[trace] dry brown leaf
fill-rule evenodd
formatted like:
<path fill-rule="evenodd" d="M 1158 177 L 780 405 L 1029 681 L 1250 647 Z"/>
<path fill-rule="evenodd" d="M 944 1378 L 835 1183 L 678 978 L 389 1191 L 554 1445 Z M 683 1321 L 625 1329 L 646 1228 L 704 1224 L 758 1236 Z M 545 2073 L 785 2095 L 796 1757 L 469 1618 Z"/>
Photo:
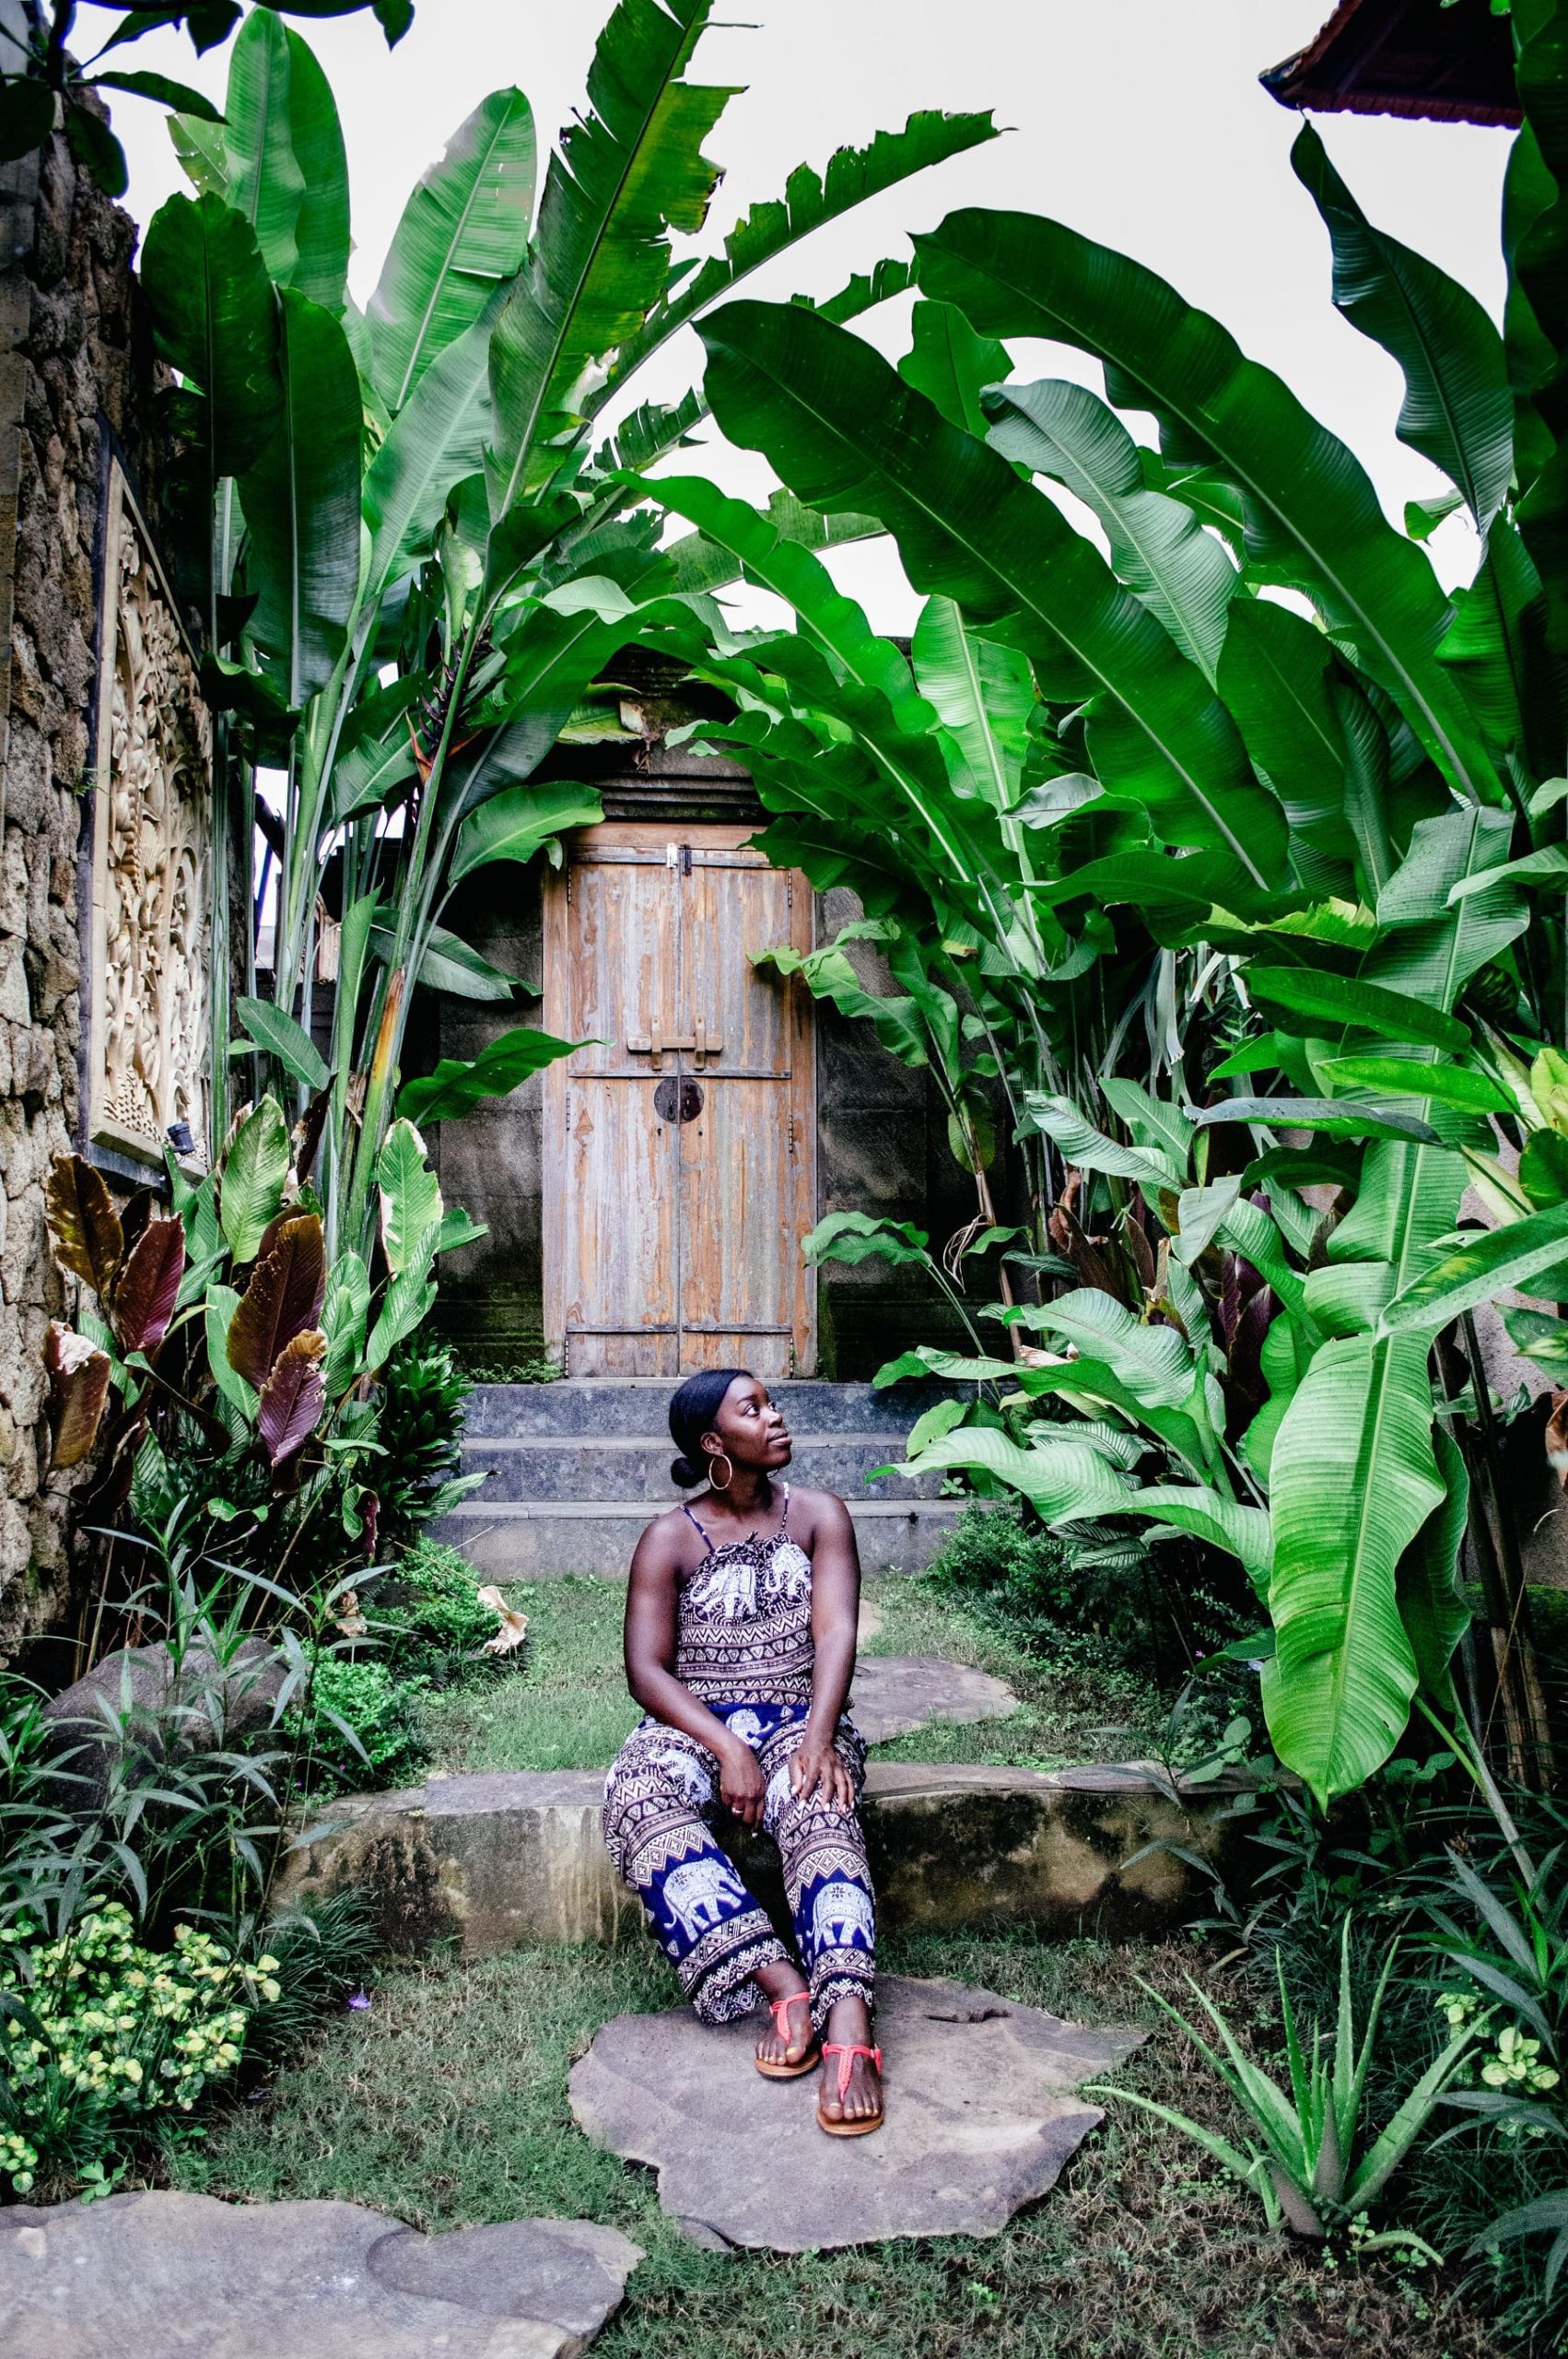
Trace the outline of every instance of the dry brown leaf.
<path fill-rule="evenodd" d="M 500 1654 L 512 1651 L 522 1644 L 527 1635 L 529 1620 L 525 1614 L 508 1605 L 498 1586 L 490 1585 L 477 1590 L 478 1601 L 497 1613 L 500 1626 L 494 1637 L 482 1644 L 479 1652 Z"/>
<path fill-rule="evenodd" d="M 1545 1447 L 1549 1463 L 1564 1489 L 1568 1489 L 1568 1390 L 1553 1392 L 1550 1418 L 1545 1432 Z"/>
<path fill-rule="evenodd" d="M 341 1634 L 346 1637 L 360 1637 L 369 1634 L 369 1624 L 360 1607 L 357 1591 L 351 1589 L 342 1594 L 338 1601 L 333 1618 Z"/>

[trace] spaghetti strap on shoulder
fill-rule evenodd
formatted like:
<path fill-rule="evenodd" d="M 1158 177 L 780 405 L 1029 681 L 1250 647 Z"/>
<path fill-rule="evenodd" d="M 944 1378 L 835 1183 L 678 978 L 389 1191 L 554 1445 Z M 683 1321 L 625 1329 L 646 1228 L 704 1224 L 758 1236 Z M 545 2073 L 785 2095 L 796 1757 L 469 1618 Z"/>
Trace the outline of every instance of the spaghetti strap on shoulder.
<path fill-rule="evenodd" d="M 710 1555 L 716 1553 L 715 1545 L 710 1535 L 702 1525 L 693 1511 L 689 1504 L 682 1502 L 682 1509 L 694 1528 L 704 1540 Z"/>

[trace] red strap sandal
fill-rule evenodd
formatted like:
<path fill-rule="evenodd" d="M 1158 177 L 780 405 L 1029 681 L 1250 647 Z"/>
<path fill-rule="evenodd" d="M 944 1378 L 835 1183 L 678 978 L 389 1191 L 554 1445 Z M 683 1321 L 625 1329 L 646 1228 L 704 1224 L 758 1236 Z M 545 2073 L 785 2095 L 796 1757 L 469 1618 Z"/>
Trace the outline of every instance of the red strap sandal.
<path fill-rule="evenodd" d="M 822 2048 L 823 2058 L 837 2055 L 839 2059 L 836 2095 L 841 2104 L 848 2091 L 854 2057 L 864 2056 L 872 2060 L 880 2077 L 883 2067 L 881 2048 L 856 2044 L 824 2042 Z M 825 2115 L 820 2098 L 816 2117 L 819 2128 L 832 2137 L 855 2137 L 872 2133 L 883 2126 L 884 2110 L 880 2102 L 876 2113 L 862 2118 L 834 2119 Z"/>
<path fill-rule="evenodd" d="M 817 2068 L 821 2052 L 808 2015 L 809 2043 L 806 2051 L 798 2060 L 771 2060 L 759 2056 L 755 2059 L 757 2071 L 765 2077 L 786 2080 L 803 2076 Z M 795 2004 L 810 2004 L 810 1993 L 803 1991 L 782 1999 L 768 2001 L 778 2033 L 788 2049 L 792 2041 L 787 2013 Z"/>

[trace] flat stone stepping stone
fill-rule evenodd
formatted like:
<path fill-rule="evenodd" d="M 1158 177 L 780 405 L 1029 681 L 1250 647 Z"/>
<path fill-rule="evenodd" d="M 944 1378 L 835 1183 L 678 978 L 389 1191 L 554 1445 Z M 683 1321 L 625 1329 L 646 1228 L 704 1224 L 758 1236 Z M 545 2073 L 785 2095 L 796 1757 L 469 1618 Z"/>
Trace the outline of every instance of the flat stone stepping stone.
<path fill-rule="evenodd" d="M 0 2349 L 33 2359 L 578 2359 L 621 2302 L 626 2280 L 643 2253 L 616 2230 L 585 2222 L 533 2218 L 427 2236 L 359 2205 L 324 2200 L 234 2205 L 197 2193 L 153 2191 L 46 2209 L 0 2208 Z"/>
<path fill-rule="evenodd" d="M 886 2055 L 886 2121 L 880 2132 L 855 2140 L 830 2139 L 815 2126 L 820 2075 L 782 2083 L 763 2079 L 753 2065 L 758 2019 L 708 2028 L 687 2011 L 619 2016 L 605 2025 L 570 2074 L 570 2101 L 578 2122 L 592 2141 L 626 2159 L 657 2167 L 661 2206 L 696 2243 L 795 2252 L 900 2236 L 999 2234 L 1017 2207 L 1045 2194 L 1103 2111 L 1076 2095 L 1076 2084 L 1117 2067 L 1144 2038 L 1133 2029 L 1090 2030 L 956 1981 L 879 1978 L 877 2031 Z"/>
<path fill-rule="evenodd" d="M 1001 1679 L 944 1659 L 866 1655 L 857 1661 L 848 1709 L 869 1745 L 918 1731 L 933 1721 L 967 1724 L 1006 1718 L 1019 1708 L 1019 1698 Z"/>

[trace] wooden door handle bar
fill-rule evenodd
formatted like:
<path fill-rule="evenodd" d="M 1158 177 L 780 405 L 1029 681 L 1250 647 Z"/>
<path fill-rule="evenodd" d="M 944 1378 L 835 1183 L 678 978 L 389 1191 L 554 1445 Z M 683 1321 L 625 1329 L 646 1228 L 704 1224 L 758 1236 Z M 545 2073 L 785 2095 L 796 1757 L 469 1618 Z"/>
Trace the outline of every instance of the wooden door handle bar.
<path fill-rule="evenodd" d="M 628 1039 L 626 1045 L 629 1054 L 649 1056 L 653 1071 L 661 1070 L 664 1051 L 693 1050 L 696 1071 L 704 1071 L 706 1059 L 721 1053 L 722 1040 L 708 1035 L 705 1018 L 698 1017 L 692 1036 L 666 1034 L 661 1023 L 652 1024 L 649 1037 Z"/>

